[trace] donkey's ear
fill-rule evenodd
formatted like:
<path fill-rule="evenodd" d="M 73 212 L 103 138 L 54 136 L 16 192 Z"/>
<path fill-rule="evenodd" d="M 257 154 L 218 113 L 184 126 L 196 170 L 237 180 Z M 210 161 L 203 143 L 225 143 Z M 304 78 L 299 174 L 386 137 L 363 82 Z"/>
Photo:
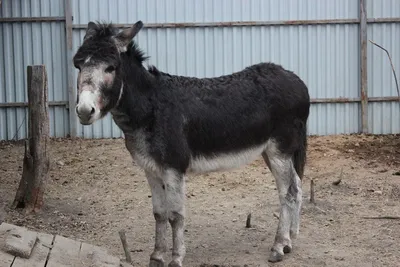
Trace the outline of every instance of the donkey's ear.
<path fill-rule="evenodd" d="M 88 24 L 88 25 L 85 36 L 84 35 L 84 40 L 88 39 L 89 38 L 95 34 L 96 32 L 97 26 L 94 22 L 90 21 Z"/>
<path fill-rule="evenodd" d="M 136 35 L 142 28 L 143 27 L 143 23 L 142 21 L 138 21 L 131 27 L 122 31 L 116 35 L 115 39 L 117 44 L 117 46 L 120 52 L 124 52 L 127 50 L 127 46 Z"/>

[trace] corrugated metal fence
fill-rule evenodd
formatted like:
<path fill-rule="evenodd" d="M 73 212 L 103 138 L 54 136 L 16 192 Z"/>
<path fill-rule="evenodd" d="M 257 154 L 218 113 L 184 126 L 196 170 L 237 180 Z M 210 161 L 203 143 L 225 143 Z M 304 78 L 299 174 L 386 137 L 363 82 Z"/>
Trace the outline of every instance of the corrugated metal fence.
<path fill-rule="evenodd" d="M 145 22 L 145 27 L 139 34 L 136 40 L 150 58 L 149 64 L 154 64 L 161 70 L 175 74 L 202 77 L 217 76 L 237 71 L 249 65 L 264 61 L 272 61 L 296 72 L 308 85 L 313 102 L 309 123 L 309 133 L 319 135 L 364 132 L 379 134 L 400 133 L 400 106 L 397 100 L 397 92 L 388 58 L 384 51 L 366 42 L 367 38 L 376 42 L 390 51 L 396 71 L 400 74 L 400 0 L 283 0 L 279 1 L 271 0 L 146 0 L 90 0 L 86 1 L 70 0 L 3 0 L 0 19 L 0 129 L 0 139 L 25 138 L 27 132 L 26 115 L 26 66 L 32 64 L 46 64 L 48 70 L 51 136 L 63 137 L 69 134 L 89 138 L 121 137 L 122 133 L 112 121 L 110 116 L 92 126 L 82 126 L 77 123 L 74 111 L 76 70 L 72 66 L 71 57 L 81 43 L 88 22 L 98 20 L 112 21 L 122 28 L 139 20 Z M 365 1 L 367 18 L 360 11 Z M 366 43 L 366 61 L 361 56 Z"/>

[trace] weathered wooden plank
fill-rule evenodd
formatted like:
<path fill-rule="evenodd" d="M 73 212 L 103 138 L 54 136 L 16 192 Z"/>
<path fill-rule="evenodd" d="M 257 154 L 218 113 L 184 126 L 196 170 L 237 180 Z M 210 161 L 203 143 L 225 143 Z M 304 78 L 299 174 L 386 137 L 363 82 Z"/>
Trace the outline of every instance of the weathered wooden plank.
<path fill-rule="evenodd" d="M 7 253 L 0 250 L 0 267 L 10 267 L 15 257 L 12 255 Z"/>
<path fill-rule="evenodd" d="M 47 258 L 51 248 L 53 239 L 53 235 L 48 234 L 38 233 L 38 240 L 35 245 L 33 249 L 32 253 L 29 259 L 26 259 L 17 257 L 14 261 L 12 265 L 12 267 L 44 267 L 46 263 Z"/>
<path fill-rule="evenodd" d="M 79 262 L 79 255 L 81 243 L 77 241 L 70 239 L 57 235 L 54 240 L 53 249 L 52 247 L 47 265 L 47 267 L 74 267 L 83 266 Z"/>
<path fill-rule="evenodd" d="M 25 258 L 29 258 L 32 252 L 34 246 L 37 240 L 37 233 L 29 230 L 25 228 L 5 223 L 0 224 L 0 249 L 6 253 L 10 254 L 14 256 Z"/>
<path fill-rule="evenodd" d="M 81 266 L 85 266 L 108 267 L 119 267 L 120 265 L 120 259 L 109 254 L 108 253 L 106 249 L 96 246 L 90 244 L 82 243 L 79 258 L 81 261 Z"/>

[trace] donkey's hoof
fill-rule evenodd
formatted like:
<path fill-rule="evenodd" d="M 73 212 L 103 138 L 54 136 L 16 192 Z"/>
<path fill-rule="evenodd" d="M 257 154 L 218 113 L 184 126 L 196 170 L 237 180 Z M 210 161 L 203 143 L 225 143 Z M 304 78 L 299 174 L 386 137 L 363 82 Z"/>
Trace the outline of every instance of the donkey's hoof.
<path fill-rule="evenodd" d="M 291 253 L 292 249 L 292 247 L 288 245 L 286 245 L 285 247 L 284 245 L 283 252 L 286 254 Z"/>
<path fill-rule="evenodd" d="M 281 254 L 278 252 L 274 250 L 271 250 L 271 251 L 268 261 L 273 263 L 282 261 L 283 259 L 283 254 Z"/>
<path fill-rule="evenodd" d="M 164 261 L 162 260 L 151 259 L 149 265 L 149 267 L 164 267 L 165 265 L 164 266 Z"/>
<path fill-rule="evenodd" d="M 168 265 L 168 267 L 182 267 L 182 264 L 176 260 L 172 260 Z"/>

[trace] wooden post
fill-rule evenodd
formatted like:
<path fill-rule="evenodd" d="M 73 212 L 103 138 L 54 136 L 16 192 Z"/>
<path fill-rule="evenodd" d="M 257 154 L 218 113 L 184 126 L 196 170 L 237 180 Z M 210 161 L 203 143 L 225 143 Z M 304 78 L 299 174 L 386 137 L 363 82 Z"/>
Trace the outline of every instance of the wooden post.
<path fill-rule="evenodd" d="M 368 106 L 367 73 L 367 19 L 366 4 L 366 0 L 360 0 L 360 44 L 361 50 L 360 54 L 361 66 L 361 103 L 362 125 L 362 133 L 368 133 Z"/>
<path fill-rule="evenodd" d="M 23 163 L 23 171 L 18 190 L 17 190 L 13 205 L 14 208 L 24 208 L 26 213 L 37 212 L 42 208 L 44 191 L 48 176 L 49 168 L 49 159 L 47 151 L 47 147 L 49 136 L 48 92 L 47 83 L 47 75 L 45 65 L 40 65 L 36 66 L 27 66 L 28 85 L 29 133 L 29 138 L 25 142 L 25 153 Z"/>
<path fill-rule="evenodd" d="M 73 50 L 72 52 L 73 46 L 72 13 L 71 0 L 65 0 L 65 5 L 66 31 L 67 63 L 67 82 L 69 97 L 69 125 L 70 133 L 71 137 L 77 137 L 77 117 L 75 113 L 75 107 L 76 103 L 77 95 L 75 84 L 73 80 L 73 64 L 72 66 Z"/>

